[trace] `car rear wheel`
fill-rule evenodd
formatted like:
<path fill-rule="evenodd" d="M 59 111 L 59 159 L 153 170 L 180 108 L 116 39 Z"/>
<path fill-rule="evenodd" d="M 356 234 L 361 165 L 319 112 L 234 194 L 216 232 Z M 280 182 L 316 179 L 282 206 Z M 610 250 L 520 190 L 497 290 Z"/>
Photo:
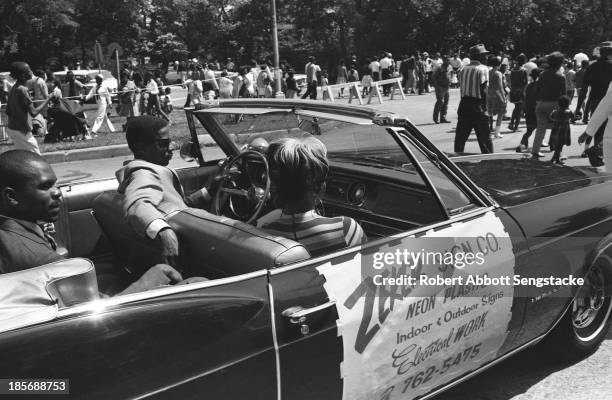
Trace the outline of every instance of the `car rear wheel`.
<path fill-rule="evenodd" d="M 562 319 L 545 341 L 551 353 L 559 358 L 567 360 L 577 360 L 592 354 L 599 346 L 607 334 L 612 318 L 612 301 L 611 297 L 612 279 L 612 260 L 609 256 L 605 255 L 599 258 L 585 277 L 585 283 Z"/>

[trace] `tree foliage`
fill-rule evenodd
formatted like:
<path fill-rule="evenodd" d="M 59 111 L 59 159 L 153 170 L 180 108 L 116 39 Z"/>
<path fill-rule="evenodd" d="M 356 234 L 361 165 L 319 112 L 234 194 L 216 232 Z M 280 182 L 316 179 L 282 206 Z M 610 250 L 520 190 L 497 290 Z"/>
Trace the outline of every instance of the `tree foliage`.
<path fill-rule="evenodd" d="M 276 0 L 281 57 L 298 66 L 310 54 L 317 55 L 323 64 L 334 64 L 339 57 L 375 55 L 386 49 L 396 54 L 409 53 L 416 50 L 441 51 L 465 50 L 471 45 L 481 42 L 494 51 L 522 52 L 533 54 L 557 50 L 572 52 L 580 50 L 589 51 L 599 42 L 612 39 L 612 2 L 605 0 L 458 0 Z M 271 0 L 2 0 L 0 4 L 0 67 L 4 71 L 9 61 L 25 59 L 35 66 L 56 62 L 62 64 L 91 59 L 96 39 L 105 46 L 116 41 L 124 48 L 127 56 L 142 57 L 146 55 L 160 62 L 196 56 L 212 59 L 236 58 L 243 63 L 253 59 L 264 60 L 272 56 Z"/>

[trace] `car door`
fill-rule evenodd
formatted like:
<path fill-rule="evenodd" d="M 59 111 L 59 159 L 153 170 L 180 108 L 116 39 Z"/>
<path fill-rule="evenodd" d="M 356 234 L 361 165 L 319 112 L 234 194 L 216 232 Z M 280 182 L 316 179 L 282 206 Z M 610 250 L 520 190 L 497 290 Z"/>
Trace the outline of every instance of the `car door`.
<path fill-rule="evenodd" d="M 405 170 L 417 170 L 443 209 L 445 217 L 441 220 L 410 231 L 373 241 L 360 248 L 349 249 L 314 260 L 270 271 L 274 320 L 279 351 L 281 398 L 294 399 L 327 398 L 360 399 L 410 399 L 427 393 L 493 360 L 503 353 L 504 345 L 520 327 L 520 320 L 513 319 L 513 286 L 467 282 L 467 276 L 500 277 L 511 275 L 515 266 L 515 246 L 510 237 L 520 233 L 518 226 L 501 210 L 480 202 L 446 175 L 431 179 L 421 164 L 429 159 L 422 156 L 418 163 L 412 150 L 420 150 L 393 131 L 396 138 L 408 155 Z M 484 263 L 466 268 L 446 264 L 402 259 L 404 252 L 414 255 L 437 254 L 480 253 Z M 454 189 L 470 203 L 457 208 L 449 206 Z M 436 283 L 436 278 L 456 278 L 444 283 Z M 410 282 L 410 278 L 418 280 L 426 276 L 424 283 Z"/>
<path fill-rule="evenodd" d="M 93 399 L 152 398 L 196 399 L 276 399 L 276 362 L 272 336 L 266 270 L 245 275 L 201 283 L 164 288 L 138 294 L 116 297 L 61 310 L 55 320 L 0 334 L 0 376 L 15 378 L 47 378 L 68 379 L 71 398 Z"/>

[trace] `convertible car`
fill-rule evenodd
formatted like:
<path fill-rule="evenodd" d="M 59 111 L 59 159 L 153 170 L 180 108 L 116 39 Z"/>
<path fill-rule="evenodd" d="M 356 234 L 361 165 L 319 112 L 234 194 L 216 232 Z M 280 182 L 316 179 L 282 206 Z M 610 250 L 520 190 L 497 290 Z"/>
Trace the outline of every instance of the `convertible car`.
<path fill-rule="evenodd" d="M 176 150 L 191 167 L 177 169 L 185 194 L 206 186 L 215 194 L 211 210 L 179 209 L 166 216 L 179 237 L 179 267 L 184 277 L 206 277 L 207 281 L 159 288 L 135 294 L 111 296 L 160 259 L 157 243 L 135 235 L 125 221 L 115 178 L 62 186 L 65 202 L 55 231 L 69 258 L 60 262 L 0 276 L 0 377 L 18 379 L 69 379 L 70 398 L 103 399 L 137 398 L 216 399 L 399 399 L 430 398 L 503 360 L 538 343 L 559 358 L 576 360 L 595 351 L 608 331 L 611 319 L 612 245 L 612 176 L 596 169 L 556 166 L 516 154 L 466 155 L 448 158 L 403 117 L 370 109 L 315 102 L 280 100 L 227 100 L 185 110 L 191 136 L 180 139 Z M 369 239 L 362 245 L 311 255 L 302 243 L 269 234 L 255 225 L 260 216 L 275 212 L 275 190 L 265 156 L 269 143 L 284 137 L 304 138 L 313 135 L 327 146 L 330 169 L 317 211 L 327 216 L 348 216 L 358 221 Z"/>

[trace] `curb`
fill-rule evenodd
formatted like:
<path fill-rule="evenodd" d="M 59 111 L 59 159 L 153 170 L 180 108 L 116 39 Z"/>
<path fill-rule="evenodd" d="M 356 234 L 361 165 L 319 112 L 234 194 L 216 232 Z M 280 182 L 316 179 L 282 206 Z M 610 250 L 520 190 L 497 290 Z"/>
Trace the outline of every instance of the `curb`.
<path fill-rule="evenodd" d="M 42 155 L 50 164 L 97 159 L 127 156 L 132 154 L 127 144 L 120 144 L 118 145 L 111 145 L 103 147 L 96 147 L 63 151 L 50 152 L 42 153 Z"/>
<path fill-rule="evenodd" d="M 127 144 L 119 144 L 100 147 L 96 147 L 80 149 L 76 149 L 63 151 L 47 152 L 41 154 L 49 164 L 54 164 L 75 161 L 82 161 L 98 159 L 102 159 L 118 157 L 131 156 L 132 153 Z M 214 140 L 207 134 L 197 136 L 202 146 L 210 146 L 215 144 Z"/>

